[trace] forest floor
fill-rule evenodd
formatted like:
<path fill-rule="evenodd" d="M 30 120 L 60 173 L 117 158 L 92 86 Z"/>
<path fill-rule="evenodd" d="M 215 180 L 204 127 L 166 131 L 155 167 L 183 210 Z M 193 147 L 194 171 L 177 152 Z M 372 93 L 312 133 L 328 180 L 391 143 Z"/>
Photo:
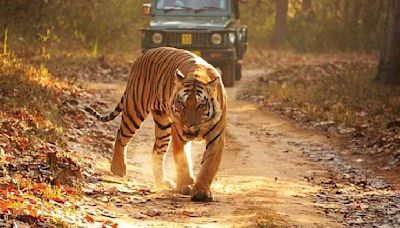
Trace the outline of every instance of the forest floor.
<path fill-rule="evenodd" d="M 61 98 L 64 118 L 69 122 L 64 126 L 63 143 L 54 142 L 34 149 L 29 140 L 20 138 L 25 131 L 16 135 L 15 130 L 1 130 L 0 150 L 5 156 L 5 173 L 0 183 L 0 223 L 37 224 L 54 224 L 90 226 L 131 227 L 129 226 L 206 227 L 331 227 L 358 226 L 395 227 L 400 225 L 400 206 L 399 177 L 388 170 L 377 172 L 376 167 L 371 167 L 362 161 L 369 159 L 366 154 L 352 154 L 349 149 L 343 149 L 343 141 L 334 134 L 304 126 L 282 116 L 280 112 L 272 112 L 256 99 L 239 100 L 253 84 L 266 74 L 264 69 L 250 65 L 244 72 L 243 79 L 232 88 L 227 88 L 228 100 L 228 138 L 220 169 L 212 187 L 214 201 L 207 203 L 191 202 L 189 197 L 176 194 L 172 190 L 154 189 L 150 158 L 154 140 L 154 125 L 150 116 L 128 147 L 128 176 L 124 178 L 113 177 L 109 171 L 114 136 L 119 124 L 119 119 L 109 123 L 99 123 L 82 111 L 84 106 L 91 105 L 103 113 L 111 111 L 122 95 L 129 72 L 129 63 L 113 63 L 100 59 L 87 65 L 82 69 L 73 72 L 82 88 Z M 52 186 L 45 184 L 38 184 L 43 178 L 36 179 L 24 185 L 20 182 L 38 175 L 44 176 L 42 169 L 53 171 Z M 14 119 L 21 118 L 21 113 L 11 114 L 6 110 L 1 124 L 11 129 L 21 124 Z M 192 144 L 192 155 L 195 173 L 199 167 L 204 145 Z M 32 157 L 43 162 L 38 169 L 40 174 L 29 172 L 26 163 L 32 163 Z M 169 152 L 167 163 L 167 175 L 174 180 L 173 160 Z M 52 154 L 56 150 L 58 157 L 44 155 L 35 158 L 37 152 Z M 68 187 L 59 184 L 68 184 L 73 187 Z M 10 201 L 18 201 L 18 205 Z"/>

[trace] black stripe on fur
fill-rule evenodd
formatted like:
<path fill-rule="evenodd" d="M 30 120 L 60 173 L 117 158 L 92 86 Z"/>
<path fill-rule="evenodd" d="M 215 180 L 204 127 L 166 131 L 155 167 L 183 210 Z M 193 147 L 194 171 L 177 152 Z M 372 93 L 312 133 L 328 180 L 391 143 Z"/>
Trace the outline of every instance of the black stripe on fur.
<path fill-rule="evenodd" d="M 100 115 L 97 111 L 90 107 L 85 107 L 84 110 L 89 113 L 89 114 L 93 116 L 98 120 L 102 121 L 103 122 L 108 122 L 116 118 L 121 112 L 115 111 L 112 112 L 107 115 L 103 116 Z"/>

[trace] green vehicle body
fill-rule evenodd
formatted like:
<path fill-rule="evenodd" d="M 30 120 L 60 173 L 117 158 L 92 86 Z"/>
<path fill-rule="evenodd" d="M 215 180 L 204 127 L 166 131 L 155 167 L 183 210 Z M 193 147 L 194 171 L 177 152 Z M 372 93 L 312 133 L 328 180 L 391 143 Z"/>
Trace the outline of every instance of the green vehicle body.
<path fill-rule="evenodd" d="M 144 52 L 149 49 L 164 46 L 174 47 L 188 50 L 200 56 L 213 65 L 221 70 L 223 81 L 225 86 L 230 87 L 234 85 L 235 80 L 240 80 L 242 60 L 247 47 L 247 27 L 240 24 L 239 15 L 239 0 L 225 0 L 223 9 L 189 9 L 185 8 L 179 9 L 159 9 L 155 6 L 159 0 L 155 0 L 148 4 L 143 5 L 150 10 L 150 25 L 146 28 L 142 29 L 142 51 Z M 213 35 L 222 38 L 220 44 L 213 42 Z M 152 36 L 157 36 L 156 42 L 155 43 Z M 160 33 L 162 38 L 160 43 Z M 213 34 L 221 34 L 219 36 Z"/>

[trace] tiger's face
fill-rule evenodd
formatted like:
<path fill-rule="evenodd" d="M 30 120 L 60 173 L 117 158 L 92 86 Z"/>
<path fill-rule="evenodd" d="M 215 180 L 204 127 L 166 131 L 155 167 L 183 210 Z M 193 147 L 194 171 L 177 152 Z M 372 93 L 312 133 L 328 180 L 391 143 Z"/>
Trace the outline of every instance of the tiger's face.
<path fill-rule="evenodd" d="M 171 101 L 172 117 L 173 121 L 181 127 L 183 136 L 190 141 L 199 137 L 200 133 L 207 131 L 208 128 L 214 124 L 213 120 L 218 119 L 222 114 L 221 108 L 216 96 L 217 92 L 216 88 L 218 77 L 215 80 L 205 83 L 197 79 L 197 76 L 192 75 L 184 76 L 178 69 L 176 72 L 176 86 Z M 193 72 L 194 74 L 199 72 Z"/>

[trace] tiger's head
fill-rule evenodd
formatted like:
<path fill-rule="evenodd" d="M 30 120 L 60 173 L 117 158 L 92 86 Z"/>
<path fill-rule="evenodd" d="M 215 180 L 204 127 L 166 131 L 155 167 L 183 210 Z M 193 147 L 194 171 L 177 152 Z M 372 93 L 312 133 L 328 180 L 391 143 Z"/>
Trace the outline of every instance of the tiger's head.
<path fill-rule="evenodd" d="M 188 140 L 192 140 L 201 136 L 221 118 L 222 114 L 222 108 L 217 96 L 220 77 L 218 72 L 213 68 L 206 67 L 191 71 L 185 76 L 178 68 L 175 73 L 175 85 L 170 104 L 172 114 L 171 118 L 182 130 L 183 137 Z"/>

